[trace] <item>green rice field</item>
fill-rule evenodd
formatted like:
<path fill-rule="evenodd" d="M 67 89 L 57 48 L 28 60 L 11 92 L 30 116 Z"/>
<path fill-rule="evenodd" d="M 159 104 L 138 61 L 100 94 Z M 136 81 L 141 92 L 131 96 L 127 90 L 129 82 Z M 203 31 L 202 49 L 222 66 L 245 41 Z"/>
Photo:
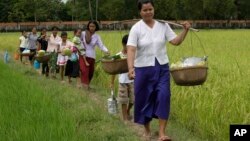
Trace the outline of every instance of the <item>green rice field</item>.
<path fill-rule="evenodd" d="M 99 141 L 103 140 L 108 141 L 134 141 L 138 140 L 138 136 L 115 117 L 110 117 L 101 104 L 88 98 L 88 95 L 80 93 L 71 86 L 66 87 L 58 85 L 58 81 L 44 78 L 36 75 L 36 72 L 30 67 L 21 68 L 24 66 L 13 59 L 13 55 L 18 46 L 18 38 L 21 33 L 0 33 L 0 52 L 8 51 L 12 57 L 9 64 L 5 65 L 1 57 L 0 65 L 0 140 L 9 141 L 15 140 L 35 141 L 40 140 L 53 141 L 57 140 L 74 141 L 82 140 L 86 141 L 93 140 Z M 208 74 L 206 82 L 202 85 L 185 87 L 176 85 L 172 79 L 171 86 L 172 93 L 171 100 L 171 113 L 170 120 L 171 128 L 174 128 L 172 123 L 178 124 L 178 127 L 186 130 L 181 132 L 173 130 L 170 131 L 176 141 L 192 141 L 196 140 L 205 141 L 225 141 L 229 140 L 229 128 L 230 124 L 250 124 L 250 65 L 249 61 L 250 47 L 250 30 L 202 30 L 196 33 L 190 32 L 184 42 L 179 46 L 173 46 L 168 44 L 168 53 L 171 64 L 177 61 L 182 57 L 195 56 L 208 56 Z M 110 76 L 103 71 L 100 63 L 96 63 L 96 70 L 92 84 L 101 99 L 105 102 L 109 95 Z M 113 55 L 121 50 L 121 37 L 129 32 L 127 31 L 99 31 L 104 43 Z M 186 131 L 190 131 L 188 133 L 196 136 L 200 139 L 189 139 L 180 136 Z M 101 58 L 103 54 L 97 48 L 97 60 Z M 154 122 L 153 129 L 157 130 L 157 122 Z"/>

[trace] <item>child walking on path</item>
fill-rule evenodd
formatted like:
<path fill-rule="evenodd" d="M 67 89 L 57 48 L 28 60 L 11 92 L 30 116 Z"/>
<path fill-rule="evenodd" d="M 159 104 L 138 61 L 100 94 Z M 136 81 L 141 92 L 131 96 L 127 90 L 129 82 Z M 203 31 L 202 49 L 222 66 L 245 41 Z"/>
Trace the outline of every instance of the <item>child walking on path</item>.
<path fill-rule="evenodd" d="M 68 80 L 70 84 L 72 82 L 71 77 L 76 78 L 77 87 L 80 88 L 81 86 L 80 73 L 79 58 L 81 55 L 83 51 L 84 53 L 83 47 L 81 47 L 81 42 L 79 36 L 80 38 L 81 31 L 82 30 L 78 29 L 74 31 L 74 35 L 75 35 L 72 41 L 73 41 L 74 46 L 71 47 L 72 53 L 71 57 L 68 60 L 66 66 L 65 72 L 65 76 L 68 76 Z"/>
<path fill-rule="evenodd" d="M 68 56 L 64 55 L 63 50 L 67 48 L 71 49 L 71 48 L 73 45 L 73 43 L 67 40 L 67 32 L 62 32 L 61 35 L 62 40 L 60 44 L 59 43 L 58 55 L 57 60 L 57 64 L 59 67 L 59 71 L 61 78 L 61 82 L 65 83 L 63 82 L 65 82 L 64 79 L 64 72 L 65 66 L 68 60 Z"/>
<path fill-rule="evenodd" d="M 28 46 L 28 42 L 27 33 L 24 31 L 22 31 L 22 34 L 19 38 L 20 43 L 19 41 L 19 46 L 18 49 L 19 47 L 19 52 L 22 53 Z M 22 55 L 20 55 L 20 59 L 22 63 Z M 26 59 L 27 62 L 27 57 L 25 57 Z"/>
<path fill-rule="evenodd" d="M 118 97 L 118 102 L 121 103 L 122 113 L 122 117 L 124 121 L 127 121 L 132 119 L 132 117 L 130 114 L 130 110 L 132 109 L 134 101 L 134 85 L 133 80 L 129 80 L 128 75 L 128 73 L 121 73 L 123 74 L 119 74 L 119 85 L 118 92 L 119 90 Z M 123 58 L 126 57 L 127 51 L 126 46 L 128 38 L 128 35 L 125 35 L 122 40 L 123 50 L 117 54 L 123 55 L 122 56 Z M 111 87 L 113 90 L 114 86 L 115 75 L 112 75 L 111 80 Z"/>
<path fill-rule="evenodd" d="M 42 50 L 46 51 L 48 46 L 47 35 L 46 36 L 47 32 L 47 31 L 44 27 L 41 32 L 41 34 L 39 38 L 38 39 L 38 44 L 39 42 L 38 46 L 38 50 Z M 47 76 L 45 77 L 48 77 L 49 73 L 49 69 L 48 62 L 44 62 L 43 64 L 42 62 L 42 74 Z"/>

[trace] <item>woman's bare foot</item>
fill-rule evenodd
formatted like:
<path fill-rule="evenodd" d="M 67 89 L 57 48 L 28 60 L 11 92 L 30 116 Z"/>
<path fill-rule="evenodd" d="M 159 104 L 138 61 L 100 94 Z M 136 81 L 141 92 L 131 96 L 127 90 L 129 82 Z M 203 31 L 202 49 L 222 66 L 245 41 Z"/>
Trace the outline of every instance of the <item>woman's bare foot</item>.
<path fill-rule="evenodd" d="M 133 116 L 132 115 L 128 115 L 127 118 L 127 120 L 131 121 L 133 118 Z"/>
<path fill-rule="evenodd" d="M 82 85 L 81 84 L 77 84 L 77 88 L 81 89 L 82 87 Z"/>
<path fill-rule="evenodd" d="M 89 85 L 83 84 L 83 88 L 87 90 L 89 90 Z"/>
<path fill-rule="evenodd" d="M 171 138 L 167 136 L 162 136 L 158 138 L 158 141 L 171 141 Z"/>
<path fill-rule="evenodd" d="M 151 132 L 150 127 L 150 123 L 148 123 L 144 125 L 145 133 L 144 131 L 143 137 L 147 137 L 145 138 L 150 140 L 151 138 Z"/>
<path fill-rule="evenodd" d="M 151 132 L 147 133 L 145 132 L 143 135 L 144 140 L 146 141 L 150 141 L 152 137 L 150 133 Z"/>

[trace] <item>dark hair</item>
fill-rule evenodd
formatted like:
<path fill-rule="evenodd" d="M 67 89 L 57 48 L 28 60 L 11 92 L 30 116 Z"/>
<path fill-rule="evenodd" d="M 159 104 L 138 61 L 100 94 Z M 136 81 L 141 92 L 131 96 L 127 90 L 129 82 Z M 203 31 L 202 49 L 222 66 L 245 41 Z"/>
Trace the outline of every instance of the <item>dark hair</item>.
<path fill-rule="evenodd" d="M 40 31 L 46 30 L 48 30 L 44 27 L 40 29 L 42 30 Z"/>
<path fill-rule="evenodd" d="M 91 23 L 95 24 L 96 28 L 95 31 L 98 31 L 99 30 L 99 26 L 97 22 L 98 21 L 93 20 L 90 20 L 87 25 L 87 30 L 89 30 L 89 26 Z"/>
<path fill-rule="evenodd" d="M 54 26 L 50 29 L 53 31 L 54 30 L 58 30 L 60 29 L 56 26 Z"/>
<path fill-rule="evenodd" d="M 63 31 L 61 34 L 61 38 L 63 36 L 67 36 L 67 32 Z"/>
<path fill-rule="evenodd" d="M 139 11 L 142 9 L 142 5 L 144 4 L 151 3 L 154 8 L 154 5 L 153 0 L 138 0 L 137 6 Z"/>
<path fill-rule="evenodd" d="M 74 30 L 74 34 L 76 34 L 78 30 L 82 30 L 79 28 L 78 28 Z"/>
<path fill-rule="evenodd" d="M 33 26 L 35 27 L 32 27 L 32 30 L 35 29 L 37 30 L 37 27 Z"/>
<path fill-rule="evenodd" d="M 128 34 L 127 34 L 123 36 L 122 40 L 122 44 L 126 45 L 128 40 Z"/>

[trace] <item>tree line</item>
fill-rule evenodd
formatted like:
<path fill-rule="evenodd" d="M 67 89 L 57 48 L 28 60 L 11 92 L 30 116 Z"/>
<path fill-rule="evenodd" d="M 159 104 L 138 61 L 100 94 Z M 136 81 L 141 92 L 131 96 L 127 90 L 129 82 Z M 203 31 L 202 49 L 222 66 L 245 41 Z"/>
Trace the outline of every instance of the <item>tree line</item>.
<path fill-rule="evenodd" d="M 125 20 L 130 19 L 139 18 L 139 12 L 137 9 L 137 0 L 68 0 L 66 3 L 61 0 L 0 0 L 0 22 L 31 22 L 54 21 L 81 21 L 93 19 L 102 20 Z M 174 20 L 232 20 L 230 19 L 239 20 L 245 20 L 250 19 L 250 0 L 154 0 L 155 6 L 155 18 L 161 19 Z"/>

